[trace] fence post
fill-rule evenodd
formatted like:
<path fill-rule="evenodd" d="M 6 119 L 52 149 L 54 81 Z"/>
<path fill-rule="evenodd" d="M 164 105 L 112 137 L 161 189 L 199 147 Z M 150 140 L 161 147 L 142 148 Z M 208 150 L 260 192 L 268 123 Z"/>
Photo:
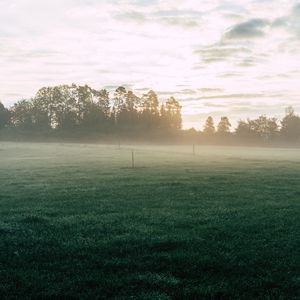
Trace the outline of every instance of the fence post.
<path fill-rule="evenodd" d="M 135 167 L 134 153 L 134 150 L 132 150 L 132 169 L 136 168 Z"/>

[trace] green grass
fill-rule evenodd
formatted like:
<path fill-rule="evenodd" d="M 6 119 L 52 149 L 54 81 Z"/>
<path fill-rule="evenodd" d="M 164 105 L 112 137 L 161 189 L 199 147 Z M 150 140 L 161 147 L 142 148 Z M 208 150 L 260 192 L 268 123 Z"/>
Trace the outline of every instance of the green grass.
<path fill-rule="evenodd" d="M 112 146 L 72 144 L 29 144 L 0 143 L 0 294 L 2 299 L 62 299 L 300 299 L 300 151 L 289 149 L 227 148 L 197 147 L 197 156 L 191 155 L 192 147 L 135 147 L 136 169 L 131 169 L 131 147 L 119 150 Z"/>

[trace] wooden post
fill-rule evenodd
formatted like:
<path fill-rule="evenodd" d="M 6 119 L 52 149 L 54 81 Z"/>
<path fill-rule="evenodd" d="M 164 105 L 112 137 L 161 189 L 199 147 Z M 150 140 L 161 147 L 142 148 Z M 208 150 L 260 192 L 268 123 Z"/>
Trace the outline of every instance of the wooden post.
<path fill-rule="evenodd" d="M 193 155 L 195 155 L 195 144 L 193 144 Z"/>
<path fill-rule="evenodd" d="M 118 141 L 118 148 L 120 151 L 121 147 L 120 138 Z"/>
<path fill-rule="evenodd" d="M 132 150 L 132 166 L 133 170 L 135 167 L 134 154 L 134 150 Z"/>

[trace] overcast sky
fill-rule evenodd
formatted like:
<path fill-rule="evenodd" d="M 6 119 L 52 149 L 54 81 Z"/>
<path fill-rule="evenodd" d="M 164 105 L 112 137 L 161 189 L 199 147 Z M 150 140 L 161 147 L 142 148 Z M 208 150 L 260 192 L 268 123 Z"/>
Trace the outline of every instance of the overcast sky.
<path fill-rule="evenodd" d="M 38 89 L 43 86 L 74 83 L 87 84 L 97 88 L 125 85 L 141 94 L 150 88 L 158 92 L 162 101 L 172 94 L 182 103 L 185 127 L 193 126 L 199 128 L 207 116 L 212 115 L 217 119 L 225 114 L 235 121 L 241 118 L 257 116 L 261 114 L 281 116 L 286 106 L 293 105 L 300 114 L 300 1 L 286 0 L 133 0 L 0 0 L 0 98 L 4 104 L 11 105 L 14 101 L 33 96 Z"/>

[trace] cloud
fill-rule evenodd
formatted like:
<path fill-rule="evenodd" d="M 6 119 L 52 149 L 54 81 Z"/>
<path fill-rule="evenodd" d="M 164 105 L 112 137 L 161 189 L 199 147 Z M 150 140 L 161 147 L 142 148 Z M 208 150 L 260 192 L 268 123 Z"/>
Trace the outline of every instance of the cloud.
<path fill-rule="evenodd" d="M 240 57 L 240 55 L 245 55 L 245 54 L 249 55 L 252 51 L 249 49 L 245 47 L 235 46 L 229 46 L 220 44 L 216 44 L 216 45 L 205 47 L 201 49 L 195 51 L 196 54 L 200 54 L 201 60 L 205 63 L 212 63 L 227 60 L 232 57 L 235 57 L 235 59 Z"/>
<path fill-rule="evenodd" d="M 200 88 L 197 90 L 203 93 L 209 93 L 218 92 L 222 92 L 225 90 L 221 88 Z"/>
<path fill-rule="evenodd" d="M 203 14 L 197 11 L 189 10 L 179 10 L 175 9 L 173 10 L 166 10 L 142 11 L 130 11 L 118 13 L 113 17 L 115 20 L 123 22 L 131 22 L 143 24 L 159 24 L 167 26 L 179 26 L 185 28 L 190 28 L 199 26 L 198 20 L 199 21 Z"/>
<path fill-rule="evenodd" d="M 140 23 L 146 22 L 147 20 L 146 16 L 144 14 L 134 11 L 130 11 L 132 12 L 128 12 L 116 15 L 113 17 L 117 20 L 124 21 L 128 21 Z"/>
<path fill-rule="evenodd" d="M 295 5 L 294 5 L 292 9 L 292 14 L 297 17 L 299 17 L 300 15 L 300 3 L 299 3 Z"/>
<path fill-rule="evenodd" d="M 244 94 L 229 94 L 217 95 L 201 97 L 201 99 L 236 99 L 254 98 L 262 98 L 267 97 L 267 95 L 263 93 L 246 93 Z"/>
<path fill-rule="evenodd" d="M 282 27 L 287 27 L 289 24 L 289 18 L 284 16 L 285 17 L 279 17 L 274 20 L 273 19 L 272 26 L 273 28 Z"/>
<path fill-rule="evenodd" d="M 177 18 L 171 17 L 173 18 L 166 18 L 162 20 L 162 22 L 168 25 L 173 26 L 179 26 L 189 28 L 191 28 L 199 26 L 199 23 L 197 21 L 188 19 L 189 18 Z"/>
<path fill-rule="evenodd" d="M 220 73 L 219 76 L 221 78 L 225 78 L 240 77 L 241 75 L 241 73 L 239 72 L 223 72 L 225 73 Z"/>
<path fill-rule="evenodd" d="M 300 16 L 300 3 L 298 3 L 291 8 L 288 14 L 275 18 L 272 23 L 272 28 L 279 28 L 284 29 L 288 32 L 299 38 L 300 38 L 300 24 L 299 20 Z"/>
<path fill-rule="evenodd" d="M 223 103 L 207 102 L 203 102 L 203 105 L 206 107 L 212 108 L 210 107 L 217 108 L 226 108 L 228 107 L 228 103 Z"/>
<path fill-rule="evenodd" d="M 214 107 L 216 105 L 220 106 L 223 105 L 231 107 L 231 106 L 242 103 L 247 103 L 248 106 L 250 102 L 244 102 L 242 101 L 246 99 L 259 100 L 264 99 L 275 98 L 279 99 L 284 97 L 285 91 L 273 92 L 263 91 L 259 91 L 261 92 L 254 93 L 248 92 L 250 93 L 237 93 L 233 94 L 223 93 L 224 94 L 202 95 L 194 96 L 192 97 L 190 96 L 182 100 L 185 102 L 188 101 L 194 102 L 192 101 L 196 101 L 202 105 L 206 103 L 214 103 Z M 202 100 L 217 100 L 214 102 L 210 102 L 212 101 L 207 102 Z M 239 100 L 238 102 L 235 100 Z"/>
<path fill-rule="evenodd" d="M 238 24 L 232 27 L 225 33 L 224 38 L 229 40 L 234 39 L 241 39 L 258 38 L 263 37 L 265 34 L 265 30 L 268 25 L 269 25 L 269 21 L 266 19 L 255 18 Z"/>

